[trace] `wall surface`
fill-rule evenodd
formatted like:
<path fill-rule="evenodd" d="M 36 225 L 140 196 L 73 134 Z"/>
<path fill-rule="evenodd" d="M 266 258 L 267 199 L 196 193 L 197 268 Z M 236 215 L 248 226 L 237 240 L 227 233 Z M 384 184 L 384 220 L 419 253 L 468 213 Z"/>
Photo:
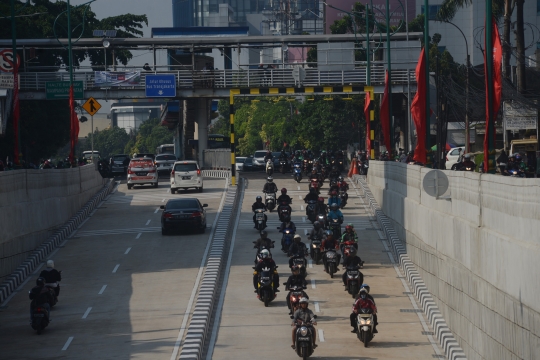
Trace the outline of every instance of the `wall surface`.
<path fill-rule="evenodd" d="M 23 170 L 0 172 L 0 281 L 8 275 L 24 261 L 30 252 L 37 248 L 55 229 L 63 224 L 81 208 L 94 194 L 102 188 L 106 181 L 92 165 L 71 169 L 31 170 Z"/>
<path fill-rule="evenodd" d="M 450 187 L 446 194 L 450 199 L 436 199 L 428 195 L 422 188 L 422 180 L 431 169 L 398 163 L 371 161 L 368 176 L 368 183 L 371 191 L 399 235 L 406 243 L 408 255 L 415 264 L 450 328 L 470 360 L 521 359 L 540 359 L 540 279 L 540 179 L 522 179 L 475 173 L 444 171 L 449 179 Z"/>

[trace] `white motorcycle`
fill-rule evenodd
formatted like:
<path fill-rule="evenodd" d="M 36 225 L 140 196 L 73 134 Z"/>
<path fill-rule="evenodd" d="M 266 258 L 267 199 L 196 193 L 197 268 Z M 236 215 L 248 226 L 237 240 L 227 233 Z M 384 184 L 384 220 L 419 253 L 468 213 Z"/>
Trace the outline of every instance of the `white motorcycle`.
<path fill-rule="evenodd" d="M 274 166 L 272 160 L 268 160 L 266 164 L 266 172 L 268 176 L 272 176 L 272 175 L 274 171 Z"/>

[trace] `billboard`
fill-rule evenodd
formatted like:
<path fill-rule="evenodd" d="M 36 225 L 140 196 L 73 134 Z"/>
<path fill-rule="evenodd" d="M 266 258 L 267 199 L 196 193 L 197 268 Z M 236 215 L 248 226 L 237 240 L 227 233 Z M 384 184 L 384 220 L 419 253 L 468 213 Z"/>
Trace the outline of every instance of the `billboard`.
<path fill-rule="evenodd" d="M 391 17 L 390 22 L 391 25 L 398 25 L 401 20 L 405 20 L 405 13 L 406 15 L 405 6 L 407 9 L 407 17 L 409 22 L 416 17 L 416 1 L 414 0 L 401 1 L 395 0 L 389 0 L 389 5 Z M 356 2 L 367 3 L 367 1 L 343 0 L 327 0 L 328 4 L 344 10 L 344 11 L 337 10 L 330 7 L 326 7 L 326 33 L 331 34 L 330 27 L 336 20 L 339 20 L 352 10 Z M 386 6 L 386 0 L 373 0 L 372 3 L 375 9 L 374 12 L 378 21 L 385 22 Z"/>

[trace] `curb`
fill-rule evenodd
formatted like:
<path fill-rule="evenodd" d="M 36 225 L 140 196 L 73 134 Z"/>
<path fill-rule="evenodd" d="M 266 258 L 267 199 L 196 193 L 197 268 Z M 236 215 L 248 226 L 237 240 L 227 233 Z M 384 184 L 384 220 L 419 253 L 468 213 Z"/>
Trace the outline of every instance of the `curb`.
<path fill-rule="evenodd" d="M 404 271 L 407 279 L 416 296 L 420 301 L 421 307 L 427 316 L 428 320 L 435 332 L 436 337 L 443 349 L 447 358 L 451 360 L 467 359 L 466 355 L 455 338 L 445 321 L 433 298 L 419 274 L 414 264 L 407 255 L 405 246 L 398 236 L 396 232 L 392 227 L 390 221 L 379 206 L 363 177 L 359 175 L 355 175 L 352 180 L 361 186 L 370 208 L 375 215 L 377 220 L 384 232 L 388 241 L 391 245 L 392 250 L 398 260 L 400 265 Z"/>
<path fill-rule="evenodd" d="M 203 177 L 223 178 L 230 178 L 231 176 L 231 171 L 229 170 L 202 170 L 202 173 Z"/>
<path fill-rule="evenodd" d="M 56 230 L 50 237 L 39 245 L 27 258 L 0 286 L 0 305 L 4 302 L 26 278 L 43 260 L 49 254 L 79 226 L 88 215 L 103 199 L 112 189 L 114 181 L 110 181 L 96 194 L 74 215 L 63 225 Z"/>
<path fill-rule="evenodd" d="M 214 314 L 214 305 L 219 298 L 220 292 L 225 290 L 220 288 L 222 274 L 226 260 L 227 252 L 232 234 L 233 223 L 236 219 L 231 215 L 237 211 L 239 198 L 238 193 L 242 187 L 240 183 L 234 188 L 228 187 L 223 207 L 218 219 L 210 247 L 205 270 L 196 296 L 194 310 L 187 329 L 180 353 L 180 359 L 202 359 L 206 344 L 207 336 L 211 328 L 212 319 Z"/>

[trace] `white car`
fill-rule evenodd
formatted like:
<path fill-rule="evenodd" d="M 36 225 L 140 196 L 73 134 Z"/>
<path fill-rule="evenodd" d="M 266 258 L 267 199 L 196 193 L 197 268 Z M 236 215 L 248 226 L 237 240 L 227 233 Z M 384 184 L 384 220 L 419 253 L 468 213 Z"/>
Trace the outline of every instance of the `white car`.
<path fill-rule="evenodd" d="M 255 152 L 253 158 L 253 168 L 256 169 L 265 169 L 266 165 L 264 159 L 267 153 L 267 151 L 265 150 L 259 150 Z"/>
<path fill-rule="evenodd" d="M 445 165 L 448 170 L 452 169 L 452 165 L 453 166 L 458 162 L 460 158 L 464 153 L 464 149 L 460 147 L 458 147 L 450 149 L 446 156 L 446 163 Z"/>
<path fill-rule="evenodd" d="M 243 166 L 246 159 L 246 157 L 236 157 L 235 159 L 236 171 L 243 171 Z"/>
<path fill-rule="evenodd" d="M 183 161 L 178 161 L 174 163 L 170 176 L 170 180 L 171 192 L 173 195 L 176 191 L 181 189 L 196 188 L 199 192 L 203 192 L 203 179 L 201 171 L 196 161 L 188 160 Z"/>
<path fill-rule="evenodd" d="M 157 188 L 158 186 L 158 176 L 157 171 L 152 159 L 132 159 L 128 167 L 127 173 L 127 186 L 129 190 L 135 185 L 150 184 Z"/>

